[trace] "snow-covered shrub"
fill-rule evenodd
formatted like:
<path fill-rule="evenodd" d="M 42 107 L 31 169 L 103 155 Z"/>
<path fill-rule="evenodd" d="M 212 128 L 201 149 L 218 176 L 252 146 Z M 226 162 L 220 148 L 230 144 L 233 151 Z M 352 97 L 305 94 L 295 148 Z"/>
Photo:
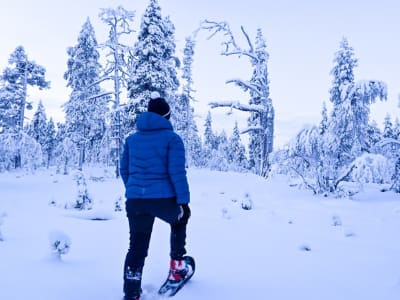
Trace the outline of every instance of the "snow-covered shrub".
<path fill-rule="evenodd" d="M 394 191 L 396 193 L 400 193 L 400 157 L 399 157 L 396 162 L 394 172 L 391 179 L 392 184 L 390 189 Z"/>
<path fill-rule="evenodd" d="M 0 213 L 0 241 L 3 241 L 4 239 L 2 232 L 1 227 L 3 223 L 4 218 L 6 217 L 6 213 L 2 213 L 1 215 Z"/>
<path fill-rule="evenodd" d="M 77 171 L 74 177 L 75 181 L 76 181 L 77 187 L 78 192 L 74 207 L 75 208 L 81 210 L 87 210 L 92 209 L 93 205 L 93 201 L 88 192 L 86 181 L 84 174 L 80 171 Z"/>
<path fill-rule="evenodd" d="M 57 173 L 61 173 L 61 169 L 63 170 L 63 174 L 67 176 L 69 168 L 75 165 L 77 161 L 78 157 L 78 151 L 75 145 L 75 144 L 70 138 L 66 137 L 57 147 L 54 154 L 56 158 L 57 172 Z"/>
<path fill-rule="evenodd" d="M 21 167 L 27 170 L 32 171 L 36 170 L 37 168 L 41 166 L 43 162 L 43 158 L 41 146 L 36 140 L 25 133 L 21 133 L 21 138 L 19 142 L 20 151 L 21 159 Z"/>
<path fill-rule="evenodd" d="M 340 217 L 337 215 L 333 215 L 332 218 L 332 226 L 342 226 L 342 222 Z"/>
<path fill-rule="evenodd" d="M 241 206 L 244 210 L 251 210 L 253 207 L 253 203 L 249 193 L 245 193 L 244 197 L 242 201 Z"/>
<path fill-rule="evenodd" d="M 3 131 L 0 135 L 0 172 L 8 171 L 9 170 L 14 167 L 15 162 L 14 161 L 18 153 L 18 149 L 16 140 L 15 135 L 13 132 L 6 130 L 8 131 Z"/>
<path fill-rule="evenodd" d="M 389 182 L 392 169 L 387 158 L 381 155 L 377 154 L 364 153 L 353 162 L 354 167 L 350 175 L 351 179 L 362 184 L 367 183 L 376 183 L 380 184 Z"/>
<path fill-rule="evenodd" d="M 71 240 L 68 235 L 63 232 L 59 231 L 52 231 L 49 235 L 49 243 L 52 254 L 56 256 L 57 258 L 61 258 L 61 255 L 64 255 L 68 253 L 71 247 Z"/>
<path fill-rule="evenodd" d="M 225 219 L 229 219 L 227 220 L 231 219 L 231 216 L 228 210 L 229 209 L 225 207 L 223 208 L 222 209 L 222 217 Z"/>
<path fill-rule="evenodd" d="M 123 200 L 122 196 L 118 196 L 115 202 L 114 210 L 117 212 L 119 212 L 123 210 L 122 207 Z"/>

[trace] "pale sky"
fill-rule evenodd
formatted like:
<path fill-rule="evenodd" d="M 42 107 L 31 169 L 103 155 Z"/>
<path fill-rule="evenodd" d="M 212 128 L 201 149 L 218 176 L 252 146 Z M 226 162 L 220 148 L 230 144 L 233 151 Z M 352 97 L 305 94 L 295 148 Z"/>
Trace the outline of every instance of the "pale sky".
<path fill-rule="evenodd" d="M 185 37 L 191 34 L 203 19 L 228 22 L 239 38 L 240 25 L 244 26 L 250 37 L 254 38 L 257 27 L 261 28 L 265 37 L 270 57 L 269 61 L 270 93 L 276 111 L 275 128 L 275 144 L 280 147 L 298 132 L 304 124 L 318 124 L 323 101 L 329 102 L 329 90 L 332 79 L 329 73 L 333 66 L 334 53 L 338 50 L 340 40 L 343 36 L 347 37 L 360 63 L 355 70 L 356 80 L 365 79 L 383 80 L 388 84 L 388 102 L 375 104 L 371 108 L 371 117 L 381 126 L 387 112 L 394 118 L 399 117 L 398 98 L 400 92 L 400 5 L 397 0 L 337 0 L 333 1 L 313 0 L 248 0 L 244 1 L 222 0 L 159 0 L 164 16 L 169 15 L 176 28 L 177 56 L 181 57 Z M 69 91 L 63 78 L 67 61 L 66 48 L 76 44 L 79 32 L 87 17 L 92 21 L 99 44 L 106 39 L 108 28 L 98 18 L 99 8 L 123 6 L 127 10 L 136 11 L 134 29 L 139 30 L 140 19 L 149 1 L 139 0 L 31 0 L 0 0 L 0 71 L 6 67 L 9 56 L 19 44 L 24 46 L 29 58 L 47 68 L 47 79 L 51 81 L 51 90 L 45 91 L 28 90 L 35 112 L 39 98 L 43 100 L 47 115 L 58 121 L 63 121 L 64 115 L 60 106 L 68 100 Z M 195 105 L 199 130 L 203 133 L 204 118 L 208 110 L 207 103 L 211 101 L 239 100 L 243 103 L 248 103 L 248 96 L 236 87 L 224 84 L 226 80 L 232 78 L 248 79 L 251 75 L 248 61 L 244 58 L 226 57 L 221 56 L 221 35 L 207 41 L 205 33 L 200 35 L 197 44 L 194 67 L 195 97 L 198 101 Z M 215 129 L 220 130 L 224 128 L 229 136 L 237 119 L 241 130 L 245 128 L 247 114 L 234 113 L 228 116 L 225 109 L 213 109 L 212 113 Z M 134 44 L 136 36 L 132 35 L 130 44 Z"/>

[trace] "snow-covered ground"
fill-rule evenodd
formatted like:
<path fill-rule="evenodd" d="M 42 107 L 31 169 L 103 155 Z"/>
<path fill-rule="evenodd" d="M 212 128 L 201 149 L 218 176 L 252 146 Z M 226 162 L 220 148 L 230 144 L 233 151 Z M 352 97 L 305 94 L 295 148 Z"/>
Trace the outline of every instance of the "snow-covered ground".
<path fill-rule="evenodd" d="M 400 299 L 400 195 L 389 192 L 381 193 L 378 186 L 367 186 L 364 191 L 350 199 L 335 199 L 312 196 L 310 192 L 290 187 L 284 179 L 276 177 L 267 181 L 252 174 L 221 173 L 203 170 L 189 170 L 192 216 L 188 229 L 188 253 L 196 258 L 197 266 L 196 273 L 188 285 L 173 298 L 178 299 L 200 300 L 227 299 L 254 299 L 361 300 Z M 0 228 L 0 282 L 0 299 L 9 300 L 35 299 L 40 300 L 110 300 L 122 298 L 122 266 L 128 243 L 128 225 L 124 212 L 114 212 L 114 201 L 124 193 L 122 183 L 100 169 L 85 170 L 89 191 L 94 200 L 93 210 L 86 212 L 64 209 L 65 204 L 75 200 L 77 189 L 72 175 L 66 176 L 47 171 L 39 171 L 35 174 L 16 173 L 0 174 Z M 155 226 L 143 277 L 144 299 L 157 299 L 156 291 L 167 275 L 169 260 L 169 226 L 158 221 Z M 55 230 L 63 232 L 71 239 L 71 250 L 59 260 L 51 252 L 49 238 Z M 254 204 L 253 210 L 245 210 L 240 207 L 247 194 Z"/>

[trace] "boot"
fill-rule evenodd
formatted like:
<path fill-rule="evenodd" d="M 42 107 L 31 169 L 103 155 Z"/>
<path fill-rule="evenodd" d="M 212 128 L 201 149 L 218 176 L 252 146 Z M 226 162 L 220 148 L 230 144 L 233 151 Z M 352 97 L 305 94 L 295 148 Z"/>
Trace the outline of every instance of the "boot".
<path fill-rule="evenodd" d="M 184 259 L 178 260 L 171 259 L 170 264 L 170 268 L 169 272 L 168 281 L 170 281 L 170 283 L 179 283 L 185 280 L 187 277 L 191 275 L 192 271 Z"/>
<path fill-rule="evenodd" d="M 124 300 L 140 300 L 140 296 L 142 292 L 141 285 L 142 271 L 140 270 L 132 271 L 128 266 L 127 269 L 124 275 L 124 291 L 125 295 Z"/>

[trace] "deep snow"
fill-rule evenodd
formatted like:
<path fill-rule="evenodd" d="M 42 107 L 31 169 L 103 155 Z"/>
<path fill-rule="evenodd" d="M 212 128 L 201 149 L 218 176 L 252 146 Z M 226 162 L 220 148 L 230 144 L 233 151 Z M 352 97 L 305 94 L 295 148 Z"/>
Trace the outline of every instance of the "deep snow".
<path fill-rule="evenodd" d="M 400 195 L 389 192 L 382 193 L 379 186 L 370 185 L 351 199 L 339 199 L 314 196 L 308 191 L 289 186 L 285 178 L 277 177 L 267 180 L 251 174 L 227 173 L 189 169 L 192 217 L 188 229 L 188 253 L 196 258 L 197 269 L 193 279 L 173 299 L 193 299 L 238 299 L 305 299 L 309 300 L 400 299 Z M 128 225 L 124 212 L 114 212 L 114 201 L 124 193 L 121 180 L 112 178 L 112 172 L 97 168 L 85 169 L 89 192 L 94 201 L 93 210 L 84 212 L 64 209 L 65 204 L 77 196 L 77 188 L 72 175 L 58 175 L 51 171 L 38 171 L 34 174 L 16 173 L 0 173 L 0 215 L 7 213 L 0 228 L 4 241 L 0 241 L 0 299 L 9 300 L 84 300 L 99 299 L 110 300 L 122 298 L 122 266 L 128 243 Z M 169 261 L 169 227 L 160 221 L 156 221 L 143 277 L 144 299 L 157 299 L 155 292 L 167 276 Z M 59 260 L 51 251 L 49 238 L 55 230 L 66 234 L 71 240 L 71 250 Z M 242 210 L 241 205 L 247 194 L 254 206 L 252 210 Z"/>

